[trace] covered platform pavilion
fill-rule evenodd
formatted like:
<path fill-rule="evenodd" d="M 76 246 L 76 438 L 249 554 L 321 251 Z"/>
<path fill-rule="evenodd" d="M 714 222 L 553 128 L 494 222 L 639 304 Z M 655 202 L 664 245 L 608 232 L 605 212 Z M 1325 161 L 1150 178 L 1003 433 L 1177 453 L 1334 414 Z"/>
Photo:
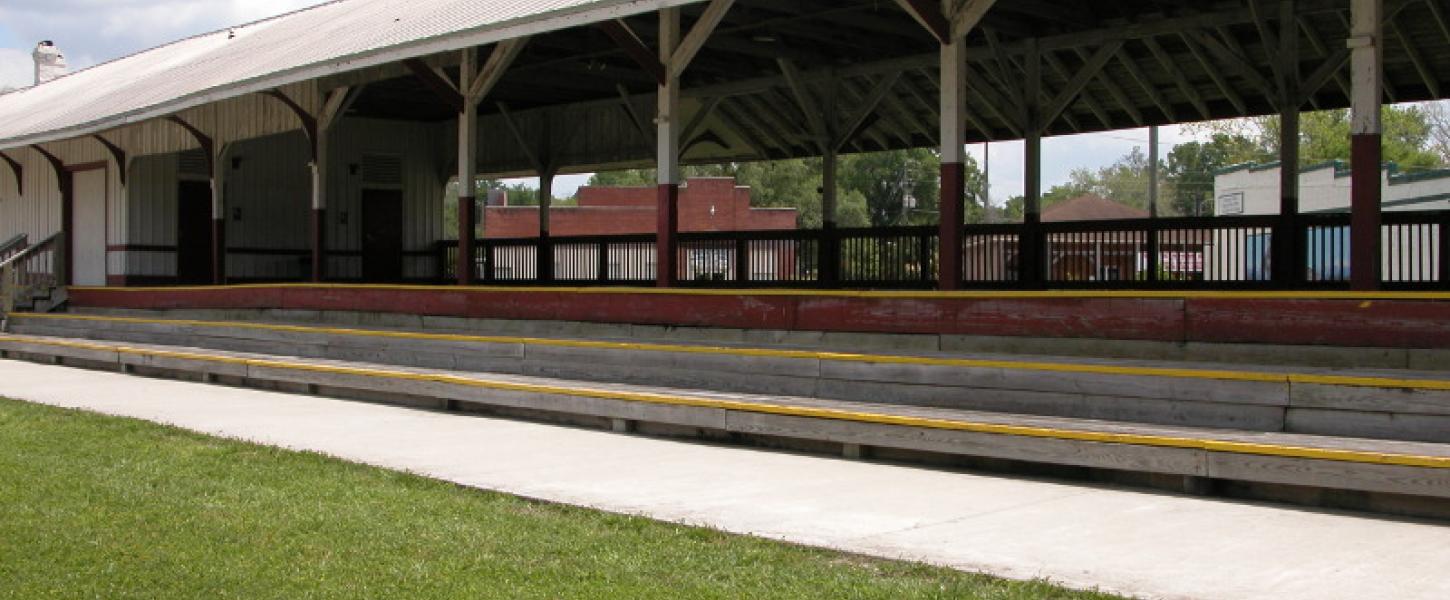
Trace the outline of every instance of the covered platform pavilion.
<path fill-rule="evenodd" d="M 153 288 L 146 298 L 179 286 L 271 283 L 392 284 L 958 290 L 1445 290 L 1450 283 L 1450 217 L 1441 213 L 1380 212 L 1381 104 L 1445 98 L 1450 70 L 1450 7 L 1442 0 L 1122 0 L 1088 3 L 1053 0 L 764 1 L 760 0 L 595 0 L 424 2 L 342 0 L 162 46 L 0 97 L 0 241 L 7 240 L 10 299 L 50 286 L 99 303 L 119 289 Z M 1041 223 L 1042 137 L 1269 114 L 1282 116 L 1283 161 L 1280 215 L 1265 217 L 1158 218 L 1084 223 Z M 823 230 L 680 234 L 677 225 L 681 165 L 790 158 L 823 157 Z M 845 230 L 834 225 L 836 158 L 843 153 L 938 147 L 942 164 L 939 226 Z M 557 175 L 650 165 L 658 172 L 658 227 L 655 235 L 571 239 L 549 235 L 549 191 Z M 1352 215 L 1302 215 L 1298 208 L 1298 116 L 1301 110 L 1352 107 L 1355 188 Z M 1025 139 L 1025 219 L 1020 224 L 965 225 L 964 147 L 970 142 Z M 449 182 L 481 177 L 539 176 L 545 192 L 537 238 L 478 240 L 478 202 L 464 185 L 455 220 L 442 209 Z M 1128 241 L 1139 248 L 1135 275 L 1076 280 L 1054 266 L 1072 248 Z M 1305 265 L 1339 252 L 1353 258 L 1345 280 L 1309 280 Z M 1201 272 L 1190 278 L 1172 276 L 1163 262 L 1196 246 Z M 297 287 L 328 296 L 366 297 L 367 288 Z M 796 257 L 789 269 L 755 269 L 781 252 Z M 723 266 L 706 279 L 690 276 L 701 259 Z M 1350 249 L 1326 246 L 1344 238 L 1315 230 L 1350 229 Z M 572 263 L 567 278 L 554 276 L 562 260 Z"/>

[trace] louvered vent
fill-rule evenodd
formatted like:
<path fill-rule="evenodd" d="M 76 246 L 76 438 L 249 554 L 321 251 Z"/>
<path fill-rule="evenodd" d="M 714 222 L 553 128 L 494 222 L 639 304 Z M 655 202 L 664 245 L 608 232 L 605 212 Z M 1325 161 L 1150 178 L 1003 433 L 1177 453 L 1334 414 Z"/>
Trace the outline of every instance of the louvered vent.
<path fill-rule="evenodd" d="M 380 185 L 402 185 L 402 164 L 401 157 L 394 155 L 364 155 L 362 161 L 362 178 L 364 183 Z"/>
<path fill-rule="evenodd" d="M 188 175 L 206 177 L 210 177 L 208 162 L 205 152 L 201 150 L 189 150 L 181 153 L 179 157 L 179 172 L 183 175 Z"/>

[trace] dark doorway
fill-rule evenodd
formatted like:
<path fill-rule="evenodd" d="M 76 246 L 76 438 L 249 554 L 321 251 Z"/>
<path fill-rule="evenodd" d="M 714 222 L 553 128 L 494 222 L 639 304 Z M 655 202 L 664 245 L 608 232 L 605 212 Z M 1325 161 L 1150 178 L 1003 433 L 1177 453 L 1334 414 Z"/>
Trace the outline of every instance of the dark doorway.
<path fill-rule="evenodd" d="M 362 190 L 362 228 L 363 278 L 368 283 L 385 283 L 401 281 L 403 268 L 402 211 L 402 192 L 398 190 Z"/>
<path fill-rule="evenodd" d="M 177 251 L 177 277 L 181 284 L 206 284 L 212 281 L 212 200 L 210 183 L 201 181 L 183 181 L 179 183 L 178 204 Z"/>

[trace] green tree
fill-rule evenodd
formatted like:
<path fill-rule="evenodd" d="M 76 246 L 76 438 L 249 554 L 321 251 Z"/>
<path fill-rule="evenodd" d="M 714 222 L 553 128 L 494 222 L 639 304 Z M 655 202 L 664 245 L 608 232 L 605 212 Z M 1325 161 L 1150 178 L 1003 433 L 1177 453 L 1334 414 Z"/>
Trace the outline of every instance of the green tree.
<path fill-rule="evenodd" d="M 1165 180 L 1168 185 L 1168 201 L 1162 214 L 1168 215 L 1201 216 L 1211 212 L 1215 181 L 1218 172 L 1225 167 L 1250 161 L 1246 159 L 1257 155 L 1257 147 L 1251 139 L 1241 136 L 1216 132 L 1209 141 L 1184 143 L 1175 147 L 1169 152 L 1165 173 Z"/>
<path fill-rule="evenodd" d="M 1438 116 L 1430 107 L 1412 106 L 1385 106 L 1382 114 L 1384 135 L 1383 158 L 1405 169 L 1427 168 L 1440 164 L 1444 157 L 1435 150 L 1434 137 L 1440 131 L 1433 119 Z M 1300 164 L 1306 166 L 1350 158 L 1350 112 L 1346 109 L 1302 113 L 1300 117 Z M 1211 122 L 1187 126 L 1189 131 L 1214 137 L 1219 134 L 1250 140 L 1251 144 L 1236 149 L 1228 164 L 1248 162 L 1269 162 L 1279 159 L 1281 121 L 1276 115 L 1253 118 Z"/>

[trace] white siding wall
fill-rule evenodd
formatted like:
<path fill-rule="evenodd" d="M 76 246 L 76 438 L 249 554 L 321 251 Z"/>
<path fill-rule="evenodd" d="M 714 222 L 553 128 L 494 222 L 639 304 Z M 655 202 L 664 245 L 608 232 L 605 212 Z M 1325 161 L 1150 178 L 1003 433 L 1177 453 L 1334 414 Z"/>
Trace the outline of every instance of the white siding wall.
<path fill-rule="evenodd" d="M 275 255 L 228 252 L 227 277 L 237 279 L 300 279 L 306 276 L 310 263 L 310 208 L 311 204 L 310 149 L 306 136 L 299 131 L 233 143 L 227 153 L 224 168 L 229 169 L 226 179 L 225 212 L 227 247 L 241 250 L 296 251 L 298 255 Z"/>
<path fill-rule="evenodd" d="M 387 155 L 399 157 L 402 162 L 403 220 L 403 243 L 405 251 L 431 251 L 435 242 L 442 237 L 442 201 L 448 174 L 457 170 L 443 159 L 444 132 L 451 124 L 423 124 L 365 119 L 345 119 L 333 129 L 330 145 L 332 149 L 326 235 L 330 251 L 361 252 L 361 197 L 363 188 L 373 185 L 364 183 L 361 166 L 365 155 Z M 359 278 L 362 274 L 361 258 L 354 256 L 333 256 L 329 264 L 329 276 L 340 278 Z M 407 257 L 404 262 L 404 278 L 431 278 L 435 273 L 434 262 L 431 257 Z"/>
<path fill-rule="evenodd" d="M 1245 168 L 1218 176 L 1215 181 L 1215 214 L 1269 215 L 1279 213 L 1279 168 L 1264 169 Z M 1401 182 L 1392 180 L 1388 171 L 1381 171 L 1382 200 L 1386 210 L 1437 210 L 1450 209 L 1450 176 Z M 1335 168 L 1325 167 L 1301 173 L 1300 211 L 1304 212 L 1343 211 L 1349 209 L 1351 177 L 1336 173 Z M 1233 202 L 1226 202 L 1226 196 L 1243 195 L 1243 213 L 1231 213 L 1224 209 Z M 1431 202 L 1407 203 L 1408 199 L 1435 198 Z"/>
<path fill-rule="evenodd" d="M 128 227 L 130 244 L 140 246 L 175 246 L 177 242 L 177 215 L 179 162 L 177 153 L 139 157 L 132 160 L 129 178 L 129 217 Z M 124 253 L 125 275 L 145 277 L 170 277 L 176 275 L 176 252 L 134 251 Z"/>

